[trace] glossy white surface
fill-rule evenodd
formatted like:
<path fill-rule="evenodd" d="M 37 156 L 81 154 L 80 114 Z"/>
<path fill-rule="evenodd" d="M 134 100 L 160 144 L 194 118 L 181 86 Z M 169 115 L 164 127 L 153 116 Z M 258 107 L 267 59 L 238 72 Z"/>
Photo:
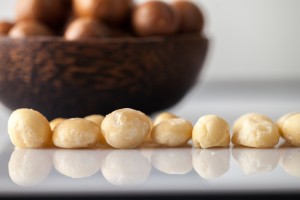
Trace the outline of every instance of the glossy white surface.
<path fill-rule="evenodd" d="M 1 110 L 0 155 L 1 159 L 0 168 L 0 196 L 6 194 L 45 194 L 49 193 L 56 194 L 62 193 L 67 194 L 161 194 L 207 194 L 242 193 L 246 192 L 257 193 L 300 193 L 300 148 L 289 147 L 282 138 L 275 149 L 262 149 L 240 148 L 235 147 L 210 149 L 195 149 L 191 144 L 181 148 L 166 148 L 149 145 L 144 145 L 139 148 L 130 150 L 120 150 L 107 148 L 91 150 L 75 150 L 53 149 L 46 150 L 14 149 L 7 136 L 6 125 L 10 112 L 4 106 L 0 106 Z M 188 119 L 194 124 L 199 117 L 208 114 L 216 114 L 221 116 L 231 124 L 239 116 L 247 112 L 258 112 L 266 115 L 276 120 L 284 114 L 293 111 L 300 111 L 300 81 L 286 81 L 284 82 L 220 82 L 200 83 L 179 103 L 175 106 L 166 110 Z"/>

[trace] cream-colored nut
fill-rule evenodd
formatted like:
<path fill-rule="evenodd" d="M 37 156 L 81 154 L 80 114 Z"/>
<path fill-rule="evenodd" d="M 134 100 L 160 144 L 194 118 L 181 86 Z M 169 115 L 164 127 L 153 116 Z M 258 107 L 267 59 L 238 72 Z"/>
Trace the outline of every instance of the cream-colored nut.
<path fill-rule="evenodd" d="M 232 143 L 238 145 L 239 145 L 256 148 L 271 148 L 278 144 L 280 137 L 277 125 L 271 121 L 262 119 L 254 118 L 248 118 L 243 120 L 242 125 L 239 131 L 238 132 L 234 132 L 232 138 Z"/>
<path fill-rule="evenodd" d="M 232 129 L 233 134 L 237 133 L 238 132 L 239 132 L 242 127 L 242 125 L 245 119 L 252 119 L 257 121 L 260 120 L 264 120 L 268 121 L 273 122 L 270 118 L 264 115 L 257 113 L 247 113 L 243 115 L 236 119 L 233 124 Z"/>
<path fill-rule="evenodd" d="M 16 147 L 25 148 L 42 148 L 47 147 L 51 143 L 52 133 L 51 128 L 49 122 L 42 114 L 32 109 L 22 108 L 13 111 L 9 118 L 8 123 L 8 133 L 11 141 Z"/>
<path fill-rule="evenodd" d="M 102 121 L 104 120 L 104 116 L 103 115 L 95 114 L 94 115 L 90 115 L 85 117 L 85 119 L 89 120 L 95 123 L 99 126 L 101 127 Z"/>
<path fill-rule="evenodd" d="M 224 148 L 222 149 L 194 149 L 192 162 L 194 170 L 198 173 L 198 175 L 205 179 L 213 179 L 218 178 L 224 175 L 230 168 L 230 149 L 228 148 Z"/>
<path fill-rule="evenodd" d="M 68 177 L 74 178 L 82 178 L 89 177 L 95 174 L 100 170 L 101 166 L 101 162 L 98 158 L 98 154 L 97 151 L 93 150 L 64 150 L 60 149 L 60 150 L 55 151 L 53 158 L 53 163 L 56 170 L 62 174 Z"/>
<path fill-rule="evenodd" d="M 111 151 L 104 161 L 102 168 L 102 173 L 105 179 L 109 182 L 114 185 L 121 186 L 130 186 L 139 184 L 145 181 L 149 177 L 151 170 L 151 165 L 147 159 L 137 150 L 129 150 L 131 151 L 123 150 L 115 150 Z"/>
<path fill-rule="evenodd" d="M 129 108 L 124 108 L 122 109 L 116 110 L 109 114 L 105 116 L 101 126 L 102 131 L 104 136 L 106 140 L 109 145 L 115 148 L 123 149 L 132 148 L 136 148 L 142 143 L 149 133 L 151 129 L 151 125 L 147 116 L 143 113 L 137 110 Z"/>
<path fill-rule="evenodd" d="M 94 115 L 90 115 L 85 117 L 85 119 L 86 119 L 95 123 L 99 126 L 99 127 L 101 131 L 101 125 L 104 119 L 104 116 L 103 115 L 95 114 Z M 103 135 L 102 130 L 101 132 L 100 136 L 101 134 L 100 144 L 106 145 L 107 143 Z"/>
<path fill-rule="evenodd" d="M 181 118 L 174 118 L 162 122 L 153 127 L 151 134 L 152 141 L 157 144 L 163 145 L 171 147 L 177 147 L 185 145 L 191 138 L 192 136 L 192 131 L 193 127 L 192 123 L 185 119 Z"/>
<path fill-rule="evenodd" d="M 99 142 L 101 137 L 100 133 L 100 129 L 98 125 L 88 120 L 79 118 L 72 118 L 66 120 L 61 123 L 54 129 L 53 136 L 53 140 L 54 144 L 58 147 L 65 148 L 84 148 L 95 147 Z"/>
<path fill-rule="evenodd" d="M 191 150 L 188 148 L 184 149 L 156 149 L 153 153 L 151 158 L 151 162 L 154 167 L 158 170 L 164 173 L 169 174 L 185 174 L 189 173 L 192 169 L 192 159 Z"/>
<path fill-rule="evenodd" d="M 47 150 L 25 149 L 16 149 L 11 155 L 8 165 L 8 169 L 9 175 L 12 181 L 16 184 L 23 187 L 32 187 L 37 185 L 44 181 L 49 175 L 51 171 L 52 167 L 52 157 L 51 153 Z"/>
<path fill-rule="evenodd" d="M 151 117 L 149 116 L 147 116 L 150 124 L 151 126 L 150 132 L 149 133 L 145 139 L 144 139 L 143 143 L 152 143 L 151 132 L 152 129 L 154 125 Z"/>
<path fill-rule="evenodd" d="M 279 151 L 276 149 L 268 149 L 238 148 L 233 148 L 232 151 L 233 158 L 237 161 L 241 169 L 244 173 L 244 174 L 249 175 L 260 173 L 266 173 L 270 172 L 277 167 L 277 165 L 279 161 Z"/>
<path fill-rule="evenodd" d="M 154 126 L 164 121 L 175 118 L 177 118 L 179 117 L 174 114 L 169 112 L 163 112 L 159 114 L 155 117 L 153 124 Z"/>
<path fill-rule="evenodd" d="M 230 128 L 228 123 L 222 118 L 218 116 L 214 115 L 207 115 L 200 118 L 195 125 L 193 129 L 192 135 L 192 139 L 194 147 L 199 148 L 224 147 L 228 147 L 230 143 Z"/>
<path fill-rule="evenodd" d="M 67 119 L 64 118 L 58 118 L 51 120 L 50 123 L 51 130 L 53 131 L 57 125 L 58 125 L 65 120 Z"/>
<path fill-rule="evenodd" d="M 280 135 L 283 137 L 282 128 L 285 121 L 287 119 L 293 115 L 298 113 L 296 112 L 289 112 L 291 113 L 287 113 L 280 117 L 276 122 L 276 124 L 277 124 Z"/>
<path fill-rule="evenodd" d="M 290 143 L 294 146 L 299 147 L 300 147 L 300 113 L 298 113 L 291 116 L 284 121 L 282 128 L 283 137 Z"/>

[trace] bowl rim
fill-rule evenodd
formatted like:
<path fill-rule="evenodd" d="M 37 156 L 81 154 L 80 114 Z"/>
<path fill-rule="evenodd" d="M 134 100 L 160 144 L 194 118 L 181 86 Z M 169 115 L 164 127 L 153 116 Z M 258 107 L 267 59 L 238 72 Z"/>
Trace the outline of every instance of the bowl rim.
<path fill-rule="evenodd" d="M 10 41 L 31 42 L 61 42 L 65 43 L 74 44 L 79 43 L 77 44 L 88 43 L 94 44 L 97 43 L 151 43 L 157 43 L 169 41 L 184 41 L 188 42 L 195 41 L 207 40 L 206 36 L 200 33 L 183 33 L 185 34 L 180 34 L 169 36 L 152 36 L 144 37 L 130 36 L 122 37 L 100 38 L 88 38 L 77 40 L 71 40 L 69 41 L 64 39 L 64 37 L 60 36 L 38 36 L 23 38 L 12 38 L 8 36 L 7 35 L 3 36 L 0 35 L 0 42 L 4 41 L 5 42 Z"/>

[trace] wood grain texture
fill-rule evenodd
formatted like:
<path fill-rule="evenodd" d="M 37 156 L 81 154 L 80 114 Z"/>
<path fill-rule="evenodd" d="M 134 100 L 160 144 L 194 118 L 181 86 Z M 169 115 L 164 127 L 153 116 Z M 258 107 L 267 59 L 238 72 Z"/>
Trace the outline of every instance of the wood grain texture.
<path fill-rule="evenodd" d="M 36 109 L 45 115 L 49 120 L 58 117 L 68 118 L 73 117 L 82 117 L 92 114 L 106 114 L 120 108 L 128 107 L 140 110 L 148 114 L 173 106 L 180 101 L 195 83 L 203 66 L 208 48 L 208 40 L 202 36 L 193 34 L 170 37 L 132 38 L 90 39 L 84 41 L 68 42 L 60 38 L 51 37 L 45 38 L 12 39 L 5 37 L 0 37 L 0 99 L 2 103 L 12 110 L 23 107 Z"/>

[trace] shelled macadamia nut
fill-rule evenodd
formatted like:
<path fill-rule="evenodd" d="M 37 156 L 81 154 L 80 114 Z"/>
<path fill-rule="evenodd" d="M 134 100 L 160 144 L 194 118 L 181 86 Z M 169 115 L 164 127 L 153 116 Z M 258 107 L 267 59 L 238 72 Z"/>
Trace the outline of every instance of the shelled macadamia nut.
<path fill-rule="evenodd" d="M 129 108 L 125 108 L 116 110 L 109 114 L 105 116 L 101 126 L 102 131 L 107 142 L 112 147 L 121 149 L 134 148 L 138 147 L 145 139 L 149 133 L 151 129 L 151 124 L 148 118 L 145 114 L 140 111 Z"/>
<path fill-rule="evenodd" d="M 151 132 L 152 129 L 154 125 L 154 123 L 151 117 L 147 115 L 148 121 L 149 119 L 150 127 L 151 127 L 150 130 L 149 134 L 147 135 L 143 142 L 144 143 L 152 143 Z"/>
<path fill-rule="evenodd" d="M 101 131 L 101 125 L 104 119 L 104 116 L 99 114 L 95 114 L 87 116 L 84 118 L 95 123 L 99 126 L 99 127 Z M 101 134 L 100 144 L 107 144 L 107 143 L 103 135 L 102 130 L 101 132 L 100 136 Z"/>
<path fill-rule="evenodd" d="M 296 112 L 289 112 L 291 113 L 287 113 L 281 116 L 276 122 L 277 125 L 279 130 L 280 135 L 283 137 L 282 129 L 283 125 L 286 120 L 287 119 L 293 115 L 298 113 Z"/>
<path fill-rule="evenodd" d="M 66 120 L 61 123 L 54 129 L 53 136 L 53 142 L 55 146 L 63 148 L 70 148 L 68 149 L 77 148 L 91 148 L 96 147 L 99 142 L 100 142 L 101 136 L 100 129 L 98 125 L 88 120 L 79 118 L 72 118 Z"/>
<path fill-rule="evenodd" d="M 0 36 L 7 35 L 10 30 L 13 26 L 13 24 L 9 22 L 4 21 L 0 21 Z"/>
<path fill-rule="evenodd" d="M 179 18 L 177 14 L 173 8 L 168 4 L 164 2 L 160 1 L 149 1 L 136 6 L 132 15 L 132 24 L 133 28 L 138 36 L 142 36 L 163 35 L 172 35 L 176 33 L 178 29 L 179 25 Z"/>
<path fill-rule="evenodd" d="M 52 136 L 52 132 L 48 120 L 39 112 L 32 109 L 21 108 L 12 112 L 9 118 L 8 123 L 8 133 L 11 141 L 16 147 L 25 148 L 43 148 L 48 147 L 51 142 Z"/>
<path fill-rule="evenodd" d="M 300 113 L 297 113 L 287 118 L 284 122 L 282 128 L 283 137 L 291 144 L 292 144 L 293 146 L 300 147 Z"/>
<path fill-rule="evenodd" d="M 204 16 L 202 12 L 199 7 L 192 2 L 190 1 L 176 0 L 178 1 L 174 1 L 171 5 L 179 15 L 180 23 L 179 28 L 179 32 L 185 33 L 190 32 L 200 32 L 203 30 L 204 24 Z"/>
<path fill-rule="evenodd" d="M 232 139 L 232 143 L 238 145 L 239 145 L 256 148 L 271 148 L 278 144 L 280 136 L 279 133 L 277 125 L 268 118 L 264 118 L 259 113 L 257 116 L 253 115 L 251 117 L 247 117 L 243 119 L 238 130 L 233 133 Z"/>
<path fill-rule="evenodd" d="M 185 145 L 191 138 L 192 136 L 192 132 L 193 126 L 191 122 L 182 118 L 174 118 L 162 122 L 154 126 L 151 132 L 151 137 L 153 142 L 157 144 L 163 145 L 171 147 L 177 147 Z"/>
<path fill-rule="evenodd" d="M 74 20 L 68 25 L 68 26 L 64 34 L 64 38 L 67 40 L 76 40 L 88 38 L 92 38 L 109 37 L 111 34 L 109 28 L 105 25 L 92 18 L 78 18 Z"/>
<path fill-rule="evenodd" d="M 48 27 L 41 23 L 40 22 L 31 20 L 32 21 L 22 21 L 15 24 L 11 29 L 8 34 L 9 37 L 14 38 L 24 38 L 28 37 L 47 36 L 52 36 L 53 34 L 51 30 Z"/>
<path fill-rule="evenodd" d="M 65 118 L 56 118 L 52 120 L 51 119 L 50 124 L 51 130 L 53 131 L 57 125 L 58 125 L 62 122 L 66 120 Z"/>
<path fill-rule="evenodd" d="M 154 125 L 156 125 L 164 121 L 175 118 L 177 118 L 179 117 L 174 114 L 169 112 L 161 112 L 163 113 L 159 113 L 155 118 L 154 121 Z"/>
<path fill-rule="evenodd" d="M 91 17 L 104 22 L 114 25 L 120 24 L 125 21 L 128 17 L 130 13 L 131 9 L 133 5 L 133 1 L 131 0 L 73 0 L 73 7 L 75 14 L 79 17 Z"/>
<path fill-rule="evenodd" d="M 265 120 L 270 122 L 274 122 L 270 118 L 264 115 L 257 113 L 248 113 L 244 114 L 239 117 L 234 121 L 232 129 L 233 130 L 233 134 L 237 133 L 238 132 L 239 132 L 242 127 L 243 123 L 245 119 L 252 119 L 257 121 L 260 120 Z"/>
<path fill-rule="evenodd" d="M 193 143 L 194 147 L 199 148 L 223 147 L 228 147 L 230 143 L 230 128 L 228 123 L 222 118 L 218 116 L 214 115 L 208 115 L 201 117 L 196 123 L 193 129 L 192 136 Z"/>

